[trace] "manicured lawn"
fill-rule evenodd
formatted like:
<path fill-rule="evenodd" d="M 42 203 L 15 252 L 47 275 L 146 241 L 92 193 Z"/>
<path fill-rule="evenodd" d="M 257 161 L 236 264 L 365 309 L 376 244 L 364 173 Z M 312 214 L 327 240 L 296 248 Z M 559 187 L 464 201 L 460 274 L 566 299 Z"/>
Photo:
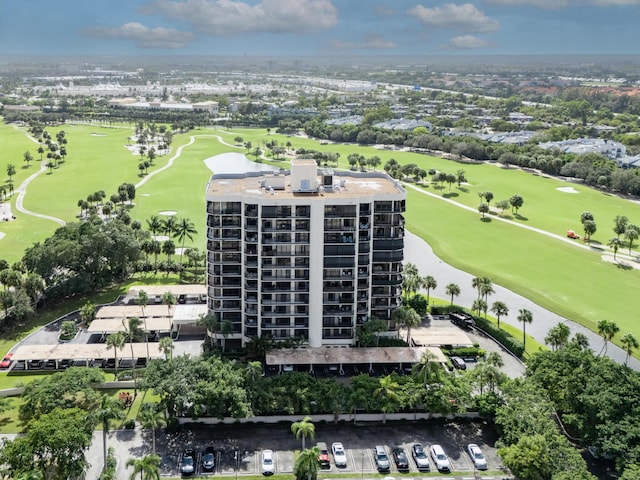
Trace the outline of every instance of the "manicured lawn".
<path fill-rule="evenodd" d="M 480 222 L 480 215 L 409 190 L 406 216 L 408 229 L 425 238 L 443 260 L 475 275 L 489 276 L 496 283 L 520 293 L 541 305 L 593 329 L 598 320 L 605 318 L 618 322 L 622 334 L 630 332 L 640 338 L 640 325 L 635 325 L 630 314 L 640 306 L 633 288 L 638 282 L 640 272 L 623 269 L 602 261 L 599 252 L 579 249 L 559 241 L 497 221 Z M 524 198 L 524 205 L 515 221 L 561 235 L 569 228 L 581 232 L 579 219 L 582 212 L 591 210 L 599 228 L 593 239 L 605 244 L 612 235 L 613 218 L 617 215 L 626 215 L 632 223 L 640 223 L 640 205 L 587 188 L 513 169 L 506 170 L 490 164 L 465 164 L 421 154 L 350 145 L 333 144 L 321 145 L 315 140 L 275 134 L 267 135 L 265 129 L 200 129 L 175 137 L 172 150 L 188 142 L 191 135 L 198 136 L 195 143 L 184 148 L 181 156 L 170 169 L 154 177 L 138 189 L 135 208 L 131 210 L 132 217 L 142 221 L 164 210 L 172 210 L 194 222 L 198 233 L 190 245 L 205 248 L 204 190 L 210 174 L 203 161 L 208 157 L 235 149 L 200 135 L 220 135 L 231 144 L 237 135 L 257 146 L 274 138 L 281 144 L 292 143 L 293 148 L 307 148 L 340 153 L 340 168 L 348 168 L 347 155 L 352 152 L 379 156 L 383 163 L 393 157 L 402 164 L 414 163 L 427 170 L 431 168 L 453 173 L 460 169 L 465 169 L 468 184 L 437 190 L 432 184 L 422 188 L 476 209 L 479 202 L 478 191 L 494 192 L 494 202 L 518 193 Z M 38 179 L 46 188 L 38 189 L 40 197 L 28 195 L 33 209 L 72 220 L 77 213 L 76 201 L 99 188 L 108 192 L 124 181 L 138 183 L 137 159 L 123 147 L 130 129 L 105 129 L 107 137 L 91 136 L 99 127 L 63 126 L 69 137 L 69 160 L 52 174 Z M 77 175 L 88 177 L 80 189 L 76 184 L 72 193 L 67 192 Z M 23 246 L 43 233 L 25 230 Z M 4 248 L 9 242 L 4 238 L 3 252 L 16 252 L 8 259 L 16 261 L 19 248 Z M 572 187 L 580 193 L 561 192 L 558 187 Z M 155 160 L 158 167 L 168 160 L 167 156 Z M 13 141 L 27 145 L 26 141 L 14 135 Z M 21 159 L 23 146 L 15 149 Z M 273 163 L 287 167 L 288 161 Z M 74 174 L 62 179 L 71 170 Z"/>

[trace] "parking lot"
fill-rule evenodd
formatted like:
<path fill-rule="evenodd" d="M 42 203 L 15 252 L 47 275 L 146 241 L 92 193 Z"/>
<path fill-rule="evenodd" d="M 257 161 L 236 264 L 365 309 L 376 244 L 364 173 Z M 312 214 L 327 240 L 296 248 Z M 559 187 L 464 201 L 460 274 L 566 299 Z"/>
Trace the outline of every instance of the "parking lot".
<path fill-rule="evenodd" d="M 391 449 L 397 446 L 403 447 L 409 459 L 409 472 L 418 473 L 417 465 L 411 455 L 412 443 L 420 443 L 427 449 L 433 444 L 440 444 L 448 456 L 454 473 L 473 474 L 474 466 L 466 450 L 468 443 L 478 443 L 486 457 L 489 470 L 498 470 L 502 465 L 495 448 L 495 432 L 483 422 L 435 422 L 420 421 L 365 425 L 316 423 L 315 440 L 307 439 L 307 447 L 312 446 L 319 440 L 330 446 L 334 441 L 342 442 L 346 450 L 347 467 L 336 468 L 331 455 L 331 466 L 323 471 L 330 473 L 349 473 L 360 476 L 378 473 L 372 452 L 374 446 L 383 445 L 390 459 L 390 475 L 399 473 L 393 461 Z M 261 475 L 261 453 L 264 448 L 274 450 L 275 474 L 292 474 L 294 464 L 294 451 L 301 449 L 301 443 L 291 432 L 289 422 L 273 425 L 197 426 L 179 433 L 158 436 L 158 452 L 162 459 L 162 475 L 179 476 L 182 452 L 189 447 L 196 451 L 196 475 Z M 213 447 L 216 459 L 215 469 L 210 474 L 202 471 L 202 454 L 207 447 Z M 431 471 L 435 471 L 434 462 L 430 459 Z"/>

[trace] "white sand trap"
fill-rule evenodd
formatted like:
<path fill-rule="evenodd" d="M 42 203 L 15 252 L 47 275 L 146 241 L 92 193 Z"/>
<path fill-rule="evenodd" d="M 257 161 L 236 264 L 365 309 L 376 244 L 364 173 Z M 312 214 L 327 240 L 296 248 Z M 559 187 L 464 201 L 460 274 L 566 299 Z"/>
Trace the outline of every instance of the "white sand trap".
<path fill-rule="evenodd" d="M 632 268 L 640 270 L 640 264 L 636 262 L 626 259 L 618 257 L 614 260 L 613 255 L 611 254 L 605 254 L 601 256 L 602 260 L 609 263 L 617 264 L 623 267 L 628 268 Z"/>
<path fill-rule="evenodd" d="M 1 232 L 0 233 L 0 241 L 6 234 L 2 232 Z"/>
<path fill-rule="evenodd" d="M 558 187 L 557 190 L 558 190 L 565 193 L 570 193 L 574 194 L 581 193 L 572 187 Z"/>
<path fill-rule="evenodd" d="M 169 240 L 169 237 L 164 235 L 155 235 L 157 236 L 152 236 L 152 239 L 157 241 L 159 242 L 163 242 Z"/>
<path fill-rule="evenodd" d="M 168 210 L 167 211 L 163 211 L 157 212 L 160 214 L 158 215 L 169 216 L 174 216 L 178 213 L 176 211 L 172 211 Z"/>
<path fill-rule="evenodd" d="M 145 193 L 144 194 L 140 194 L 139 196 L 144 197 L 148 197 L 152 194 Z"/>
<path fill-rule="evenodd" d="M 104 137 L 108 136 L 106 134 L 92 133 L 89 135 L 96 137 Z"/>
<path fill-rule="evenodd" d="M 0 203 L 0 221 L 11 221 L 15 219 L 12 213 L 11 207 L 11 203 Z"/>

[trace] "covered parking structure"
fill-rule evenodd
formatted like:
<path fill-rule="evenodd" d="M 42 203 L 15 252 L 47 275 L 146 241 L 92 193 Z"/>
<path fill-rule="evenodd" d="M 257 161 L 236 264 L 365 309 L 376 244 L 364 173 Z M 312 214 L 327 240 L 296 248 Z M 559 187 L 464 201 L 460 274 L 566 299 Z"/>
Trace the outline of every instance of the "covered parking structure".
<path fill-rule="evenodd" d="M 440 326 L 433 328 L 418 327 L 411 330 L 411 340 L 413 345 L 417 347 L 445 347 L 449 348 L 464 347 L 473 347 L 473 342 L 470 338 L 464 331 L 457 327 L 449 324 L 448 326 Z"/>
<path fill-rule="evenodd" d="M 51 345 L 21 345 L 13 353 L 13 370 L 24 369 L 24 370 L 63 369 L 72 366 L 90 366 L 106 368 L 114 368 L 116 359 L 117 358 L 121 368 L 131 368 L 134 363 L 146 365 L 148 359 L 164 358 L 157 343 L 126 343 L 122 348 L 117 350 L 117 356 L 114 348 L 103 344 L 78 344 L 67 343 Z"/>
<path fill-rule="evenodd" d="M 434 356 L 434 361 L 443 364 L 447 364 L 447 358 L 438 347 L 405 347 L 365 348 L 330 348 L 304 348 L 276 349 L 267 353 L 266 358 L 267 367 L 272 372 L 293 371 L 306 371 L 312 374 L 342 375 L 356 375 L 360 373 L 385 374 L 391 371 L 397 371 L 404 372 L 420 361 L 425 351 L 431 352 Z"/>
<path fill-rule="evenodd" d="M 189 284 L 185 285 L 160 285 L 134 286 L 129 289 L 128 296 L 136 297 L 140 291 L 144 291 L 149 298 L 149 303 L 162 303 L 162 297 L 165 293 L 170 292 L 176 297 L 176 301 L 181 304 L 188 303 L 206 303 L 207 291 L 206 285 L 198 284 Z"/>

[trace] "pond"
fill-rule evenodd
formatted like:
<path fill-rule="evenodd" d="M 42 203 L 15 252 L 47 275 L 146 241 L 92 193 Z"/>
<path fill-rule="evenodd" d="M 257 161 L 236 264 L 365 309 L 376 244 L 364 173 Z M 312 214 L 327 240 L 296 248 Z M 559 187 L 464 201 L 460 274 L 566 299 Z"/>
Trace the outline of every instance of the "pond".
<path fill-rule="evenodd" d="M 235 152 L 226 153 L 207 158 L 204 161 L 207 167 L 215 174 L 226 174 L 241 173 L 263 171 L 274 171 L 278 169 L 268 165 L 254 162 L 248 159 L 244 154 Z"/>

